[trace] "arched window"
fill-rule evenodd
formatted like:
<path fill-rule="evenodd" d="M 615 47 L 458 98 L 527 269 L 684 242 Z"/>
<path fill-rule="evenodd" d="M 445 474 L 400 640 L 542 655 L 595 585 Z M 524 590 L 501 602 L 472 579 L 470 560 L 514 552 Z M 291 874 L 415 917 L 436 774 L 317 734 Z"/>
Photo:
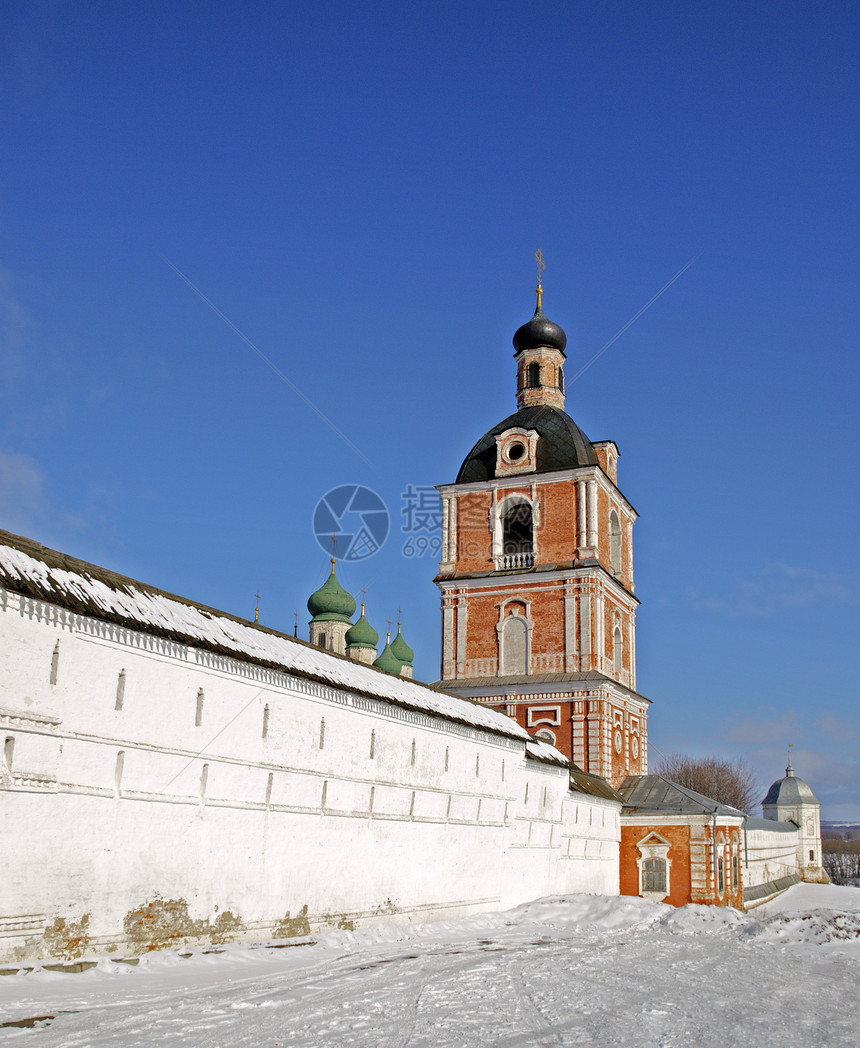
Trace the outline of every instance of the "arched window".
<path fill-rule="evenodd" d="M 537 550 L 537 531 L 540 510 L 539 503 L 532 504 L 526 495 L 513 494 L 496 503 L 491 512 L 492 536 L 492 549 L 496 570 L 515 570 L 532 568 Z"/>
<path fill-rule="evenodd" d="M 557 382 L 559 391 L 563 394 L 564 392 L 564 375 L 563 370 L 560 366 L 557 373 L 558 383 Z"/>
<path fill-rule="evenodd" d="M 621 528 L 618 515 L 614 509 L 610 512 L 609 521 L 610 555 L 610 569 L 613 574 L 618 575 L 621 571 Z"/>
<path fill-rule="evenodd" d="M 502 522 L 502 551 L 504 554 L 533 553 L 533 526 L 532 507 L 526 503 L 515 503 L 506 510 Z"/>
<path fill-rule="evenodd" d="M 613 631 L 613 668 L 615 672 L 620 672 L 623 668 L 623 636 L 620 626 L 616 625 Z"/>
<path fill-rule="evenodd" d="M 526 620 L 518 615 L 510 615 L 504 619 L 502 627 L 502 675 L 519 675 L 527 672 L 527 660 L 528 626 Z"/>
<path fill-rule="evenodd" d="M 651 858 L 643 861 L 642 866 L 642 891 L 666 892 L 666 861 L 661 858 Z"/>
<path fill-rule="evenodd" d="M 537 388 L 540 384 L 540 366 L 538 362 L 532 362 L 527 365 L 526 370 L 526 388 Z"/>

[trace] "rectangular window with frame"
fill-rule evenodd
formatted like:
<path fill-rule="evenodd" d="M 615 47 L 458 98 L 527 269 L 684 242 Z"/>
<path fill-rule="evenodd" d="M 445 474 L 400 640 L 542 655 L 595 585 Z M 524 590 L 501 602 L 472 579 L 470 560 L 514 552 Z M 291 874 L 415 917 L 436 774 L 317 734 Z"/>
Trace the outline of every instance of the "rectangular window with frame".
<path fill-rule="evenodd" d="M 652 891 L 657 892 L 666 892 L 666 864 L 665 860 L 658 858 L 646 859 L 642 864 L 642 890 L 648 892 Z"/>

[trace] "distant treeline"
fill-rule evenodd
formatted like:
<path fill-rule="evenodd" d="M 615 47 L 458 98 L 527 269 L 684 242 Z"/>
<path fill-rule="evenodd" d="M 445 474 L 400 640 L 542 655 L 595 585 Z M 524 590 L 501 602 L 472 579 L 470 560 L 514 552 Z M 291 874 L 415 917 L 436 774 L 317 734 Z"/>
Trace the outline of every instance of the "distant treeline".
<path fill-rule="evenodd" d="M 822 841 L 839 841 L 848 842 L 860 840 L 860 827 L 853 826 L 838 829 L 830 828 L 821 828 Z"/>
<path fill-rule="evenodd" d="M 829 876 L 832 883 L 842 885 L 857 883 L 860 878 L 860 828 L 850 827 L 840 832 L 830 829 L 822 830 L 822 845 L 823 849 L 822 864 Z"/>

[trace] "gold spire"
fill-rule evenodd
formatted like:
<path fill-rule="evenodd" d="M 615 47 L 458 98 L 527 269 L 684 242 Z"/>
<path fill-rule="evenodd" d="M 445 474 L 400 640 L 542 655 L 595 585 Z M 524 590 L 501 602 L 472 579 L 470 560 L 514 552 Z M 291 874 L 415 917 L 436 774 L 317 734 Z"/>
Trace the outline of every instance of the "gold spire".
<path fill-rule="evenodd" d="M 535 257 L 537 265 L 538 281 L 536 290 L 537 300 L 537 311 L 541 311 L 542 307 L 542 273 L 545 268 L 541 248 L 535 252 Z"/>
<path fill-rule="evenodd" d="M 336 558 L 335 554 L 336 544 L 336 537 L 333 533 L 332 537 L 332 541 L 331 574 L 335 574 L 335 568 Z"/>
<path fill-rule="evenodd" d="M 256 602 L 254 618 L 254 622 L 257 623 L 259 622 L 259 604 L 260 594 L 258 591 L 256 594 Z"/>

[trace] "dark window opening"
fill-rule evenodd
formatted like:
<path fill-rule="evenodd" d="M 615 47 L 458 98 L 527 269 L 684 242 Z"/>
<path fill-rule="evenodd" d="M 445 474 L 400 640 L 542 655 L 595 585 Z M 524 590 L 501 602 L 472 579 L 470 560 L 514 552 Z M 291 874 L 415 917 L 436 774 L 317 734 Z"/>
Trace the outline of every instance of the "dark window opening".
<path fill-rule="evenodd" d="M 517 504 L 509 509 L 505 514 L 503 521 L 503 553 L 507 555 L 519 553 L 531 553 L 533 549 L 533 532 L 532 511 L 530 506 L 526 504 Z"/>
<path fill-rule="evenodd" d="M 563 395 L 564 391 L 564 377 L 563 370 L 560 366 L 558 369 L 558 388 Z"/>
<path fill-rule="evenodd" d="M 508 458 L 512 461 L 517 461 L 522 458 L 525 453 L 525 446 L 519 442 L 515 442 L 508 447 Z"/>
<path fill-rule="evenodd" d="M 526 388 L 537 388 L 540 384 L 540 365 L 536 362 L 532 362 L 526 366 Z"/>

